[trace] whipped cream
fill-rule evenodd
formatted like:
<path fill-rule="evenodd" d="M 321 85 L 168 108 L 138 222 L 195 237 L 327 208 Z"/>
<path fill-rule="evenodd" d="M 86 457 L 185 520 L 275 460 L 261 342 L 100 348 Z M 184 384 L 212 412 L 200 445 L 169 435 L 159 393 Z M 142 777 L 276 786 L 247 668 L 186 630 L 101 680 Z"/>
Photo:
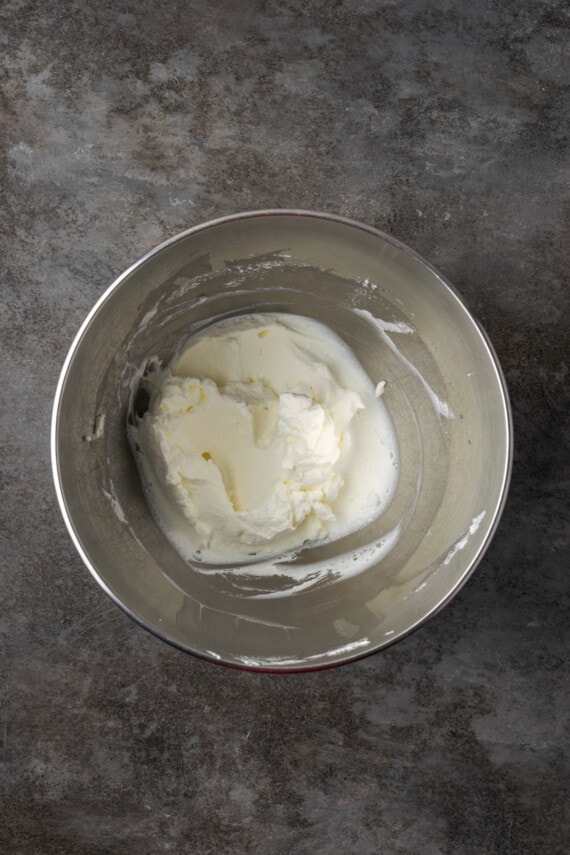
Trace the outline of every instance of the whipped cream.
<path fill-rule="evenodd" d="M 214 324 L 191 337 L 168 366 L 148 374 L 143 383 L 149 395 L 149 408 L 130 430 L 149 503 L 161 527 L 185 559 L 221 563 L 283 552 L 311 542 L 335 539 L 367 524 L 382 512 L 392 496 L 397 480 L 397 445 L 388 414 L 376 388 L 346 344 L 329 329 L 313 319 L 287 314 L 259 314 L 234 317 Z"/>

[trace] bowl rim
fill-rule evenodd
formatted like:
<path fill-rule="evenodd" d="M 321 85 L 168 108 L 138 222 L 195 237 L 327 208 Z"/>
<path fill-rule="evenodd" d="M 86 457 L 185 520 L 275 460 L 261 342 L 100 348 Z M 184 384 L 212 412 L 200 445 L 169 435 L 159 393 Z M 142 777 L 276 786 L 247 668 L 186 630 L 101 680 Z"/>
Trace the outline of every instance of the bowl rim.
<path fill-rule="evenodd" d="M 159 243 L 141 256 L 120 274 L 104 291 L 89 311 L 72 341 L 62 366 L 55 391 L 50 428 L 50 450 L 52 473 L 59 508 L 71 539 L 83 563 L 104 592 L 128 615 L 146 630 L 172 646 L 207 662 L 238 670 L 258 673 L 291 674 L 326 670 L 355 662 L 386 649 L 410 635 L 447 606 L 468 581 L 482 560 L 498 528 L 507 500 L 512 474 L 514 446 L 513 417 L 506 379 L 494 347 L 485 329 L 473 314 L 462 295 L 431 263 L 405 243 L 375 227 L 350 218 L 326 212 L 289 208 L 272 208 L 245 211 L 218 217 L 192 226 Z M 501 394 L 506 450 L 500 488 L 500 493 L 487 534 L 470 563 L 457 582 L 437 604 L 408 628 L 384 641 L 350 655 L 340 656 L 331 662 L 275 667 L 226 661 L 193 649 L 148 623 L 116 595 L 99 572 L 82 546 L 77 535 L 66 503 L 59 473 L 58 432 L 60 407 L 68 372 L 85 333 L 101 307 L 115 290 L 137 269 L 175 243 L 201 231 L 240 220 L 274 216 L 319 219 L 351 227 L 368 233 L 393 246 L 419 263 L 435 276 L 457 301 L 474 325 L 493 365 Z"/>

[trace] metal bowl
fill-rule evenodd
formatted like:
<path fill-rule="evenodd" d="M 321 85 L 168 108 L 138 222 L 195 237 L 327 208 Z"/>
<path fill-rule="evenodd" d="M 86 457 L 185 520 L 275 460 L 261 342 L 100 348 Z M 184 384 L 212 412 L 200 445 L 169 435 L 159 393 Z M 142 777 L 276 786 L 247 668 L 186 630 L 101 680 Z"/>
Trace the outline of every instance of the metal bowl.
<path fill-rule="evenodd" d="M 203 658 L 236 667 L 270 671 L 302 671 L 338 665 L 386 647 L 411 632 L 449 602 L 470 576 L 489 544 L 505 502 L 511 468 L 512 426 L 505 382 L 492 347 L 455 290 L 430 265 L 409 248 L 371 227 L 323 213 L 272 210 L 239 214 L 194 227 L 154 249 L 123 273 L 98 301 L 83 324 L 66 358 L 56 393 L 52 420 L 52 461 L 57 494 L 66 525 L 85 564 L 109 596 L 142 625 L 165 640 Z M 378 520 L 348 537 L 257 565 L 209 567 L 184 562 L 164 536 L 148 509 L 126 435 L 129 400 L 135 376 L 151 355 L 167 361 L 182 338 L 212 321 L 229 315 L 262 311 L 292 312 L 322 320 L 346 341 L 374 381 L 387 380 L 384 399 L 395 427 L 400 453 L 399 482 L 391 505 Z"/>

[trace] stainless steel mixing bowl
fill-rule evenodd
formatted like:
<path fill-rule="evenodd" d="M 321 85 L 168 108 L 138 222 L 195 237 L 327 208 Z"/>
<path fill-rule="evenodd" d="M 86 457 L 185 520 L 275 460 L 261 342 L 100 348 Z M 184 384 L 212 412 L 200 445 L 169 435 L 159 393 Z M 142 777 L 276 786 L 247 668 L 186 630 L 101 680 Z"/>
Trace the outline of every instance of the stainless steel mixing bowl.
<path fill-rule="evenodd" d="M 85 564 L 106 592 L 131 616 L 163 639 L 204 658 L 236 667 L 276 671 L 307 670 L 341 664 L 386 647 L 409 633 L 451 600 L 475 568 L 494 534 L 505 500 L 511 468 L 512 428 L 505 382 L 490 343 L 456 292 L 427 262 L 401 243 L 371 227 L 325 214 L 275 210 L 239 214 L 192 228 L 151 251 L 118 278 L 96 304 L 77 335 L 64 364 L 55 399 L 52 427 L 52 459 L 57 494 L 68 530 Z M 126 434 L 129 400 L 135 377 L 150 356 L 167 361 L 182 337 L 214 320 L 234 314 L 263 311 L 293 312 L 323 321 L 344 338 L 374 381 L 387 380 L 384 400 L 394 423 L 400 450 L 399 483 L 390 507 L 378 520 L 348 537 L 269 562 L 244 566 L 211 567 L 185 563 L 167 541 L 148 509 Z"/>

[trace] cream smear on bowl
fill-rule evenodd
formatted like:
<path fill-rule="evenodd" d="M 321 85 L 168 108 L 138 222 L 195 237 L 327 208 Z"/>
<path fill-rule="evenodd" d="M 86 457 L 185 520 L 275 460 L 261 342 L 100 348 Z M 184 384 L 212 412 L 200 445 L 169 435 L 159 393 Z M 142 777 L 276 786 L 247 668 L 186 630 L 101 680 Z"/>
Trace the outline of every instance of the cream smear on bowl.
<path fill-rule="evenodd" d="M 148 502 L 163 531 L 184 559 L 212 563 L 247 562 L 297 549 L 303 545 L 335 540 L 368 524 L 385 510 L 396 488 L 398 473 L 397 441 L 388 411 L 380 397 L 384 385 L 372 382 L 346 343 L 325 325 L 313 319 L 285 313 L 264 313 L 233 317 L 213 324 L 186 340 L 170 363 L 147 372 L 140 385 L 148 397 L 148 408 L 129 426 L 129 436 L 136 456 Z"/>

